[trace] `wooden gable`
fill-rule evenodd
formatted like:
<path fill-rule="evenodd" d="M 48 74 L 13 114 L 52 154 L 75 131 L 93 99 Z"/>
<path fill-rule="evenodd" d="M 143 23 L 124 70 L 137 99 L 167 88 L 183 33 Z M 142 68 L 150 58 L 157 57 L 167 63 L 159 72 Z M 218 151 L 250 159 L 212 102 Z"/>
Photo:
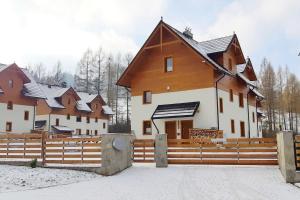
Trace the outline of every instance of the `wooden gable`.
<path fill-rule="evenodd" d="M 257 81 L 257 77 L 255 72 L 251 61 L 250 58 L 247 58 L 247 60 L 245 68 L 243 72 L 242 72 L 249 80 L 253 81 Z"/>

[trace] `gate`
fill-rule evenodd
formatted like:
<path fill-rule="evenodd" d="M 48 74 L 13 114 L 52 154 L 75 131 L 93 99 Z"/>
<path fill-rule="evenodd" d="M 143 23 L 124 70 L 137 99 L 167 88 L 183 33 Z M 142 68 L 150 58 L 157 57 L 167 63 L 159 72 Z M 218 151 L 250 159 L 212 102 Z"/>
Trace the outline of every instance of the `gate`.
<path fill-rule="evenodd" d="M 155 141 L 152 139 L 135 139 L 133 145 L 133 160 L 134 162 L 145 163 L 153 163 L 154 161 L 154 145 Z"/>
<path fill-rule="evenodd" d="M 295 157 L 296 169 L 299 170 L 300 170 L 300 136 L 298 135 L 296 136 L 295 137 L 295 141 L 294 139 L 295 143 Z"/>
<path fill-rule="evenodd" d="M 242 165 L 278 165 L 277 156 L 277 146 L 276 139 L 268 138 L 229 138 L 223 143 L 216 143 L 200 140 L 202 139 L 168 139 L 168 164 L 219 164 Z"/>

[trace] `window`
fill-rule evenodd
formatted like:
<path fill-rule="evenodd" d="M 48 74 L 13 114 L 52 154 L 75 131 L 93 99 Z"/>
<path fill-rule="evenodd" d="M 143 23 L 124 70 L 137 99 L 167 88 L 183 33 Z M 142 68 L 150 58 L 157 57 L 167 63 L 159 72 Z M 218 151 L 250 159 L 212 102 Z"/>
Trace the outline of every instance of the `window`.
<path fill-rule="evenodd" d="M 146 104 L 150 104 L 152 101 L 152 95 L 151 91 L 144 91 L 143 94 L 143 103 Z"/>
<path fill-rule="evenodd" d="M 172 72 L 173 70 L 173 58 L 171 57 L 166 57 L 165 60 L 165 72 Z"/>
<path fill-rule="evenodd" d="M 56 118 L 56 126 L 59 126 L 59 120 L 60 119 Z"/>
<path fill-rule="evenodd" d="M 94 131 L 95 135 L 98 135 L 98 130 L 96 130 Z"/>
<path fill-rule="evenodd" d="M 240 107 L 244 107 L 244 102 L 243 93 L 239 93 L 239 105 Z"/>
<path fill-rule="evenodd" d="M 103 123 L 103 129 L 107 128 L 106 127 L 106 123 Z"/>
<path fill-rule="evenodd" d="M 67 114 L 67 120 L 70 120 L 70 114 Z"/>
<path fill-rule="evenodd" d="M 223 99 L 221 98 L 219 98 L 220 112 L 221 113 L 223 113 Z"/>
<path fill-rule="evenodd" d="M 77 116 L 76 118 L 76 122 L 81 122 L 81 116 Z"/>
<path fill-rule="evenodd" d="M 88 115 L 86 118 L 86 122 L 89 123 L 90 123 L 90 117 Z"/>
<path fill-rule="evenodd" d="M 241 137 L 245 137 L 245 123 L 242 121 L 240 121 L 240 127 Z"/>
<path fill-rule="evenodd" d="M 12 122 L 6 122 L 6 130 L 7 132 L 11 132 L 12 130 Z"/>
<path fill-rule="evenodd" d="M 230 98 L 230 101 L 233 102 L 233 90 L 231 88 L 229 91 L 230 95 L 229 93 L 230 97 L 229 95 Z"/>
<path fill-rule="evenodd" d="M 231 119 L 231 133 L 235 133 L 235 126 L 234 121 L 235 120 Z"/>
<path fill-rule="evenodd" d="M 255 122 L 255 114 L 256 113 L 252 112 L 252 118 L 254 124 Z"/>
<path fill-rule="evenodd" d="M 98 118 L 96 117 L 95 119 L 95 123 L 98 123 Z"/>
<path fill-rule="evenodd" d="M 8 82 L 9 88 L 13 88 L 13 80 L 9 80 Z"/>
<path fill-rule="evenodd" d="M 81 135 L 81 129 L 76 129 L 76 133 L 77 135 Z"/>
<path fill-rule="evenodd" d="M 68 101 L 68 105 L 72 104 L 71 103 L 71 99 L 69 97 Z"/>
<path fill-rule="evenodd" d="M 229 58 L 228 63 L 228 67 L 231 72 L 233 68 L 232 67 L 232 59 Z"/>
<path fill-rule="evenodd" d="M 95 104 L 95 109 L 98 109 L 98 104 Z"/>
<path fill-rule="evenodd" d="M 29 111 L 25 111 L 24 114 L 24 120 L 27 120 L 25 121 L 29 120 Z"/>
<path fill-rule="evenodd" d="M 7 106 L 8 111 L 9 110 L 13 110 L 13 105 L 12 101 L 8 101 Z"/>
<path fill-rule="evenodd" d="M 86 135 L 89 135 L 90 133 L 88 128 L 86 131 Z"/>
<path fill-rule="evenodd" d="M 143 121 L 143 134 L 146 135 L 151 135 L 152 134 L 151 121 Z"/>

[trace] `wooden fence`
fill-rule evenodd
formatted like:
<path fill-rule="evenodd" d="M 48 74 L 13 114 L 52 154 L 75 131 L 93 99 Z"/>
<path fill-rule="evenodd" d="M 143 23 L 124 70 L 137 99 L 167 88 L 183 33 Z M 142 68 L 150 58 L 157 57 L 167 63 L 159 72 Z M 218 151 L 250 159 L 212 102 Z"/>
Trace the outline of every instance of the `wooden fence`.
<path fill-rule="evenodd" d="M 295 161 L 297 170 L 300 170 L 300 136 L 298 135 L 296 136 L 295 137 Z"/>
<path fill-rule="evenodd" d="M 245 138 L 239 138 L 235 139 L 227 139 L 225 143 L 221 144 L 215 144 L 217 143 L 199 141 L 191 139 L 168 139 L 168 164 L 212 164 L 255 165 L 277 165 L 277 147 L 276 140 L 271 138 L 253 138 L 249 139 Z"/>
<path fill-rule="evenodd" d="M 0 160 L 5 161 L 29 161 L 33 159 L 37 159 L 45 165 L 50 164 L 101 164 L 101 137 L 77 138 L 50 138 L 45 134 L 16 134 L 10 133 L 8 134 L 0 134 Z"/>
<path fill-rule="evenodd" d="M 133 156 L 134 162 L 151 163 L 155 162 L 154 161 L 154 143 L 155 143 L 153 139 L 135 139 L 133 145 Z"/>

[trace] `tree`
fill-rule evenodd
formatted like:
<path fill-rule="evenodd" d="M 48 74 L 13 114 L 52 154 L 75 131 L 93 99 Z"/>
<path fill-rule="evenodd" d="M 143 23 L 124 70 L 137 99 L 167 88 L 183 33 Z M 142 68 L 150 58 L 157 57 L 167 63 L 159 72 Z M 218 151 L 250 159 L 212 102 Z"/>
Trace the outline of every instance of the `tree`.
<path fill-rule="evenodd" d="M 105 57 L 104 51 L 103 50 L 101 46 L 94 54 L 93 65 L 94 65 L 95 73 L 94 86 L 94 90 L 100 95 L 102 92 L 104 88 L 103 83 L 104 85 L 104 70 L 102 68 L 104 67 L 103 64 Z"/>
<path fill-rule="evenodd" d="M 80 91 L 88 93 L 93 93 L 93 84 L 94 72 L 95 72 L 93 64 L 93 53 L 91 49 L 87 49 L 84 53 L 78 64 L 78 70 L 75 76 L 75 82 L 76 88 L 79 92 Z"/>

